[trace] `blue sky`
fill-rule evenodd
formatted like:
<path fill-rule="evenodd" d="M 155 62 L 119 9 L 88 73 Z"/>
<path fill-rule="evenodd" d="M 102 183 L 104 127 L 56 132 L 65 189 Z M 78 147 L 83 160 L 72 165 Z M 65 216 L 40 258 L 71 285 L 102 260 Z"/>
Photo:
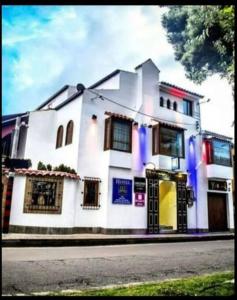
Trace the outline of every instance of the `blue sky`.
<path fill-rule="evenodd" d="M 123 69 L 129 71 L 134 71 L 134 67 L 150 57 L 161 71 L 160 79 L 204 95 L 212 101 L 201 106 L 202 120 L 202 128 L 231 136 L 234 136 L 234 128 L 230 126 L 234 118 L 234 103 L 232 99 L 231 89 L 226 80 L 220 79 L 218 75 L 212 76 L 201 85 L 196 85 L 187 79 L 180 63 L 175 61 L 172 46 L 168 44 L 165 32 L 161 25 L 161 15 L 168 9 L 154 6 L 21 6 L 2 6 L 2 27 L 3 35 L 2 39 L 3 85 L 2 114 L 9 114 L 34 110 L 38 106 L 63 86 L 67 84 L 74 85 L 80 82 L 87 87 L 116 69 Z"/>

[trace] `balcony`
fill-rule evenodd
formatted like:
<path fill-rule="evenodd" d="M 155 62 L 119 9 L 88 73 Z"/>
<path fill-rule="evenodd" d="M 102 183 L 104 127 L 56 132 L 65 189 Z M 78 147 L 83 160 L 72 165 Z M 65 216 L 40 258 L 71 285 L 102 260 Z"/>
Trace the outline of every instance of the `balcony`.
<path fill-rule="evenodd" d="M 210 178 L 230 179 L 233 179 L 233 170 L 231 166 L 227 166 L 212 164 L 206 166 L 207 170 L 207 177 Z"/>

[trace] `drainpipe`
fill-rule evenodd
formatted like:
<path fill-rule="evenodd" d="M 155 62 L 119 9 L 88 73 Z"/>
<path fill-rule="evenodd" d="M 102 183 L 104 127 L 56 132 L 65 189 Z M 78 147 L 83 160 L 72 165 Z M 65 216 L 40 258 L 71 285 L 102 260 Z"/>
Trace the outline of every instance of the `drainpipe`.
<path fill-rule="evenodd" d="M 17 148 L 19 139 L 20 127 L 21 117 L 17 117 L 16 119 L 16 123 L 13 135 L 12 149 L 11 154 L 11 158 L 16 158 L 17 156 Z"/>

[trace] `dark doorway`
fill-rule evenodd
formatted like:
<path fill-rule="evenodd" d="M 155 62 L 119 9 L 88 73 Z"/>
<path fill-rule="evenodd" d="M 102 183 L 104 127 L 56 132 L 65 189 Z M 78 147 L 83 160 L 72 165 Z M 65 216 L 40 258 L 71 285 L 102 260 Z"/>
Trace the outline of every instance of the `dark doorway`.
<path fill-rule="evenodd" d="M 218 193 L 208 193 L 208 213 L 209 227 L 209 231 L 223 231 L 227 230 L 227 220 L 226 199 L 226 194 Z"/>

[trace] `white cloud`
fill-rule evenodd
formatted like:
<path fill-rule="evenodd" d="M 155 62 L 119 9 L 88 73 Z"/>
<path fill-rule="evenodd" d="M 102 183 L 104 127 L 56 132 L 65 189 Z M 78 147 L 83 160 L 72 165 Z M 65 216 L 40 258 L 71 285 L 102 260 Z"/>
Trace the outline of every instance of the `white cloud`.
<path fill-rule="evenodd" d="M 21 20 L 14 23 L 3 22 L 4 31 L 3 46 L 7 49 L 16 49 L 18 54 L 17 60 L 7 62 L 12 69 L 12 85 L 13 95 L 9 94 L 10 101 L 18 100 L 15 106 L 15 112 L 33 109 L 49 97 L 65 84 L 74 84 L 81 82 L 87 86 L 93 83 L 117 68 L 133 71 L 135 66 L 149 58 L 153 59 L 161 71 L 160 75 L 162 81 L 167 81 L 214 99 L 203 109 L 203 123 L 208 129 L 220 127 L 220 119 L 224 121 L 220 131 L 233 133 L 233 129 L 229 129 L 233 113 L 230 99 L 232 94 L 226 82 L 216 77 L 212 77 L 200 86 L 195 85 L 185 77 L 183 68 L 179 62 L 175 62 L 173 48 L 167 41 L 165 31 L 161 25 L 161 15 L 166 9 L 155 6 L 58 6 L 55 10 L 44 7 L 40 7 L 41 14 L 48 19 L 46 23 L 38 19 Z M 211 107 L 212 120 L 208 122 L 208 107 Z"/>

